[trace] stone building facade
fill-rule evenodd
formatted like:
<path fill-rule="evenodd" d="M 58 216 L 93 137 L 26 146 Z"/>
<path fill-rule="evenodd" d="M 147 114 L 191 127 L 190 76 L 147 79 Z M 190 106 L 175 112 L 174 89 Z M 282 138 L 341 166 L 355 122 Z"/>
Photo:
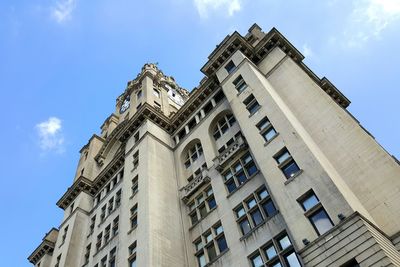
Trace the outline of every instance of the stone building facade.
<path fill-rule="evenodd" d="M 319 79 L 303 62 L 303 55 L 274 28 L 265 34 L 255 23 L 244 37 L 236 31 L 224 39 L 210 55 L 201 70 L 205 75 L 198 87 L 189 92 L 179 86 L 172 77 L 167 76 L 153 64 L 145 64 L 136 78 L 128 83 L 126 90 L 117 98 L 115 112 L 106 119 L 99 135 L 94 134 L 83 148 L 73 183 L 56 204 L 64 210 L 64 217 L 57 229 L 52 229 L 28 258 L 36 267 L 211 266 L 400 266 L 400 163 L 385 151 L 346 109 L 351 102 L 326 78 Z"/>

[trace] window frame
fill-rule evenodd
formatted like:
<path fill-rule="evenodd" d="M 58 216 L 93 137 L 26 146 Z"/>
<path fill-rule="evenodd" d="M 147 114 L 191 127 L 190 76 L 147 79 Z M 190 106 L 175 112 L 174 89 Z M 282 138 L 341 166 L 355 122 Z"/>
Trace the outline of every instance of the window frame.
<path fill-rule="evenodd" d="M 250 116 L 257 112 L 261 107 L 257 100 L 253 94 L 250 94 L 248 97 L 243 100 L 243 104 L 247 107 L 246 108 L 250 114 Z"/>
<path fill-rule="evenodd" d="M 189 211 L 188 213 L 190 220 L 192 226 L 196 225 L 210 213 L 215 209 L 217 208 L 217 204 L 215 199 L 213 190 L 211 185 L 209 185 L 203 190 L 199 194 L 195 195 L 192 200 L 188 202 L 188 207 Z M 215 206 L 214 207 L 210 207 L 209 201 L 214 200 L 215 204 Z M 206 212 L 202 217 L 200 209 L 204 207 Z M 195 214 L 196 221 L 191 220 Z M 203 200 L 199 201 L 200 197 Z M 211 189 L 211 193 L 209 193 L 210 191 Z"/>
<path fill-rule="evenodd" d="M 235 87 L 235 88 L 238 92 L 238 94 L 242 93 L 248 86 L 243 77 L 241 76 L 243 75 L 238 75 L 233 82 L 232 82 Z"/>
<path fill-rule="evenodd" d="M 278 165 L 278 167 L 281 171 L 287 180 L 289 180 L 297 176 L 302 172 L 302 170 L 294 159 L 289 150 L 285 147 L 273 156 Z M 296 171 L 291 173 L 287 172 L 285 168 L 289 167 L 289 166 L 293 165 L 296 166 Z M 279 159 L 287 153 L 288 154 L 286 158 L 281 161 L 282 160 Z"/>

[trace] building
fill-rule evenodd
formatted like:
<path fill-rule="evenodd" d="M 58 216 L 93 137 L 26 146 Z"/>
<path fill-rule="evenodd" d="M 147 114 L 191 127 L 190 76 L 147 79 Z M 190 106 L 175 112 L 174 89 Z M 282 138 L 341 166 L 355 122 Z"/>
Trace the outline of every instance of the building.
<path fill-rule="evenodd" d="M 145 64 L 138 76 L 128 83 L 126 90 L 117 98 L 115 112 L 106 119 L 99 135 L 93 135 L 83 148 L 73 183 L 56 204 L 64 210 L 64 218 L 58 228 L 50 231 L 28 259 L 37 267 L 210 266 L 400 266 L 400 163 L 385 151 L 346 109 L 351 102 L 327 79 L 317 77 L 302 61 L 304 56 L 275 29 L 265 33 L 255 23 L 244 37 L 236 31 L 224 39 L 210 55 L 201 70 L 206 76 L 190 94 L 153 64 Z"/>

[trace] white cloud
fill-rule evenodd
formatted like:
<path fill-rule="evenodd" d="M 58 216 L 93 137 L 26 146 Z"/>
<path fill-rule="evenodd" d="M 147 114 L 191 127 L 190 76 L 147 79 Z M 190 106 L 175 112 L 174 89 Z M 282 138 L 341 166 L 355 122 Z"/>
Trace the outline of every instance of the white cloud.
<path fill-rule="evenodd" d="M 226 10 L 229 16 L 233 16 L 235 12 L 237 12 L 241 10 L 241 0 L 194 0 L 194 3 L 199 13 L 200 17 L 205 18 L 207 18 L 210 12 L 213 11 L 222 10 Z"/>
<path fill-rule="evenodd" d="M 350 47 L 358 47 L 363 45 L 363 44 L 371 39 L 379 39 L 383 31 L 391 24 L 400 19 L 400 0 L 357 0 L 355 3 L 355 8 L 350 16 L 349 23 L 344 32 L 346 42 L 345 44 Z"/>
<path fill-rule="evenodd" d="M 39 139 L 39 144 L 42 151 L 54 151 L 58 153 L 64 153 L 64 139 L 62 131 L 62 123 L 60 119 L 56 117 L 50 117 L 48 120 L 38 123 L 36 127 Z"/>
<path fill-rule="evenodd" d="M 56 4 L 55 5 L 51 10 L 51 15 L 58 23 L 62 23 L 71 19 L 73 10 L 75 9 L 76 4 L 76 0 L 57 0 Z"/>
<path fill-rule="evenodd" d="M 310 57 L 311 57 L 315 54 L 314 53 L 311 48 L 310 48 L 308 44 L 304 44 L 302 47 L 302 54 L 303 54 L 305 58 Z"/>

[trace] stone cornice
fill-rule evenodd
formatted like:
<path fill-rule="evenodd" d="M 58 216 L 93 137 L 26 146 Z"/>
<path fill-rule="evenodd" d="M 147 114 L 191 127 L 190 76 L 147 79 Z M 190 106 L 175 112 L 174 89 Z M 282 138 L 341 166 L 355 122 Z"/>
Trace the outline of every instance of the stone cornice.
<path fill-rule="evenodd" d="M 47 254 L 51 255 L 54 249 L 55 245 L 55 243 L 59 230 L 55 228 L 52 228 L 45 236 L 42 240 L 41 244 L 34 250 L 28 258 L 28 259 L 31 263 L 35 265 L 45 254 Z"/>
<path fill-rule="evenodd" d="M 228 35 L 217 47 L 210 55 L 208 62 L 200 69 L 206 76 L 211 77 L 215 75 L 215 73 L 226 61 L 232 55 L 238 50 L 239 50 L 247 57 L 255 63 L 256 65 L 271 52 L 274 48 L 278 47 L 298 64 L 319 86 L 339 105 L 344 108 L 348 108 L 350 101 L 325 77 L 321 79 L 316 76 L 302 61 L 304 57 L 276 28 L 272 28 L 257 44 L 254 48 L 245 38 L 235 31 L 232 35 Z"/>
<path fill-rule="evenodd" d="M 81 175 L 73 184 L 64 194 L 57 203 L 57 206 L 63 209 L 67 208 L 70 204 L 81 192 L 85 192 L 94 197 L 98 192 L 116 173 L 123 165 L 125 160 L 125 151 L 122 149 L 118 154 L 114 156 L 114 158 L 99 174 L 94 181 L 92 181 Z"/>
<path fill-rule="evenodd" d="M 87 148 L 88 148 L 91 141 L 92 140 L 95 138 L 103 142 L 105 141 L 105 139 L 95 134 L 93 134 L 91 138 L 88 140 L 87 144 L 82 147 L 79 152 L 81 153 Z"/>
<path fill-rule="evenodd" d="M 90 191 L 92 187 L 92 181 L 91 181 L 83 176 L 80 176 L 73 184 L 72 186 L 68 188 L 68 189 L 56 204 L 57 204 L 57 206 L 63 209 L 65 209 L 76 197 L 80 192 L 84 191 L 90 194 Z"/>

